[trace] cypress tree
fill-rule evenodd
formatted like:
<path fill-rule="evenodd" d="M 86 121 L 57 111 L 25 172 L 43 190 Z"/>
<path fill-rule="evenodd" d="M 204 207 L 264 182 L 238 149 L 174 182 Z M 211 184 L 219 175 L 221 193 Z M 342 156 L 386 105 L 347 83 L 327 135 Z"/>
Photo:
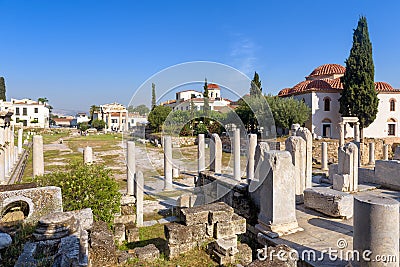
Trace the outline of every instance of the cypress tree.
<path fill-rule="evenodd" d="M 203 95 L 204 101 L 204 122 L 207 126 L 208 125 L 208 119 L 210 107 L 209 104 L 209 96 L 207 80 L 205 77 L 205 83 L 203 87 L 204 91 Z"/>
<path fill-rule="evenodd" d="M 151 106 L 151 110 L 153 110 L 156 105 L 156 98 L 155 85 L 156 84 L 152 83 L 152 99 Z"/>
<path fill-rule="evenodd" d="M 340 108 L 339 112 L 344 116 L 355 116 L 359 118 L 361 133 L 361 137 L 363 137 L 363 131 L 362 129 L 367 127 L 375 120 L 378 109 L 379 100 L 375 89 L 374 78 L 374 65 L 372 55 L 372 46 L 369 37 L 367 22 L 366 17 L 360 17 L 357 28 L 354 30 L 353 39 L 353 44 L 348 59 L 345 61 L 346 65 L 346 71 L 341 80 L 344 88 L 339 99 L 340 104 Z"/>
<path fill-rule="evenodd" d="M 262 96 L 262 91 L 261 82 L 259 78 L 259 76 L 257 72 L 255 72 L 253 79 L 251 82 L 250 95 L 253 96 Z"/>
<path fill-rule="evenodd" d="M 6 90 L 5 81 L 4 77 L 0 77 L 0 99 L 4 101 L 6 101 Z"/>

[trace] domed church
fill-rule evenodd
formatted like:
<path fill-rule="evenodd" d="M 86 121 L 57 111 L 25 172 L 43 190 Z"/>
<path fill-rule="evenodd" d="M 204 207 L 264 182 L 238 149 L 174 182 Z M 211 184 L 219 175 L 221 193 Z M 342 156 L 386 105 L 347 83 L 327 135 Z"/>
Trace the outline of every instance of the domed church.
<path fill-rule="evenodd" d="M 335 138 L 339 138 L 339 124 L 341 115 L 339 111 L 340 104 L 339 103 L 340 93 L 343 89 L 343 85 L 340 78 L 344 75 L 346 68 L 338 64 L 325 64 L 314 69 L 305 79 L 305 81 L 300 82 L 291 88 L 282 89 L 277 96 L 284 97 L 291 97 L 304 102 L 311 108 L 312 113 L 310 118 L 304 125 L 316 136 Z M 378 93 L 379 103 L 377 116 L 374 122 L 368 127 L 364 129 L 364 137 L 371 138 L 400 137 L 398 121 L 400 120 L 400 89 L 394 89 L 389 83 L 383 82 L 375 82 L 375 88 Z M 346 137 L 353 137 L 353 129 L 348 125 L 346 129 Z"/>

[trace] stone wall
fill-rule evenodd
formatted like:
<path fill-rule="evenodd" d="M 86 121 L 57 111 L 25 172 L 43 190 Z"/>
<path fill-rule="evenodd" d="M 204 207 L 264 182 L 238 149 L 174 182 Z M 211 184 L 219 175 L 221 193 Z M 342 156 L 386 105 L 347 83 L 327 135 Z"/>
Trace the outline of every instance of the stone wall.
<path fill-rule="evenodd" d="M 193 146 L 194 144 L 195 146 L 196 142 L 197 137 L 195 136 L 186 136 L 188 137 L 182 136 L 183 137 L 172 136 L 172 143 L 173 147 Z M 154 141 L 157 140 L 158 140 L 158 144 L 162 144 L 162 136 L 157 134 L 148 134 L 146 138 L 152 143 L 156 142 Z"/>

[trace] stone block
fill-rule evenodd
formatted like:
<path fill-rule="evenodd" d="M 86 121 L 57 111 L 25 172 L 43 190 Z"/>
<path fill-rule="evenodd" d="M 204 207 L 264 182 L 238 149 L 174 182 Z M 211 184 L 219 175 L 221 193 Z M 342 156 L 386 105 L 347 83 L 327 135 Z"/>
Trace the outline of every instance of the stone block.
<path fill-rule="evenodd" d="M 238 236 L 234 235 L 230 237 L 221 238 L 212 243 L 213 249 L 223 255 L 228 256 L 226 255 L 232 256 L 236 254 L 238 252 L 237 247 L 237 237 Z"/>
<path fill-rule="evenodd" d="M 246 266 L 252 262 L 252 250 L 247 244 L 243 243 L 239 243 L 237 246 L 238 252 L 235 256 L 237 262 L 238 262 L 244 266 Z"/>
<path fill-rule="evenodd" d="M 234 213 L 234 209 L 228 205 L 220 202 L 213 205 L 210 211 L 208 220 L 209 224 L 213 224 L 218 222 L 222 222 L 229 221 L 231 220 Z"/>
<path fill-rule="evenodd" d="M 217 239 L 221 238 L 230 237 L 230 236 L 242 234 L 246 232 L 246 219 L 236 214 L 234 214 L 231 221 L 225 222 L 219 222 L 215 224 L 214 229 L 214 238 L 218 238 Z"/>
<path fill-rule="evenodd" d="M 331 163 L 328 167 L 329 169 L 328 176 L 329 174 L 328 178 L 331 184 L 332 182 L 333 184 L 333 180 L 334 174 L 337 174 L 338 172 L 338 164 L 336 163 L 332 164 Z"/>
<path fill-rule="evenodd" d="M 125 234 L 127 242 L 131 243 L 132 242 L 136 242 L 140 240 L 139 235 L 139 228 L 138 228 L 133 224 L 129 224 L 125 226 Z"/>
<path fill-rule="evenodd" d="M 149 261 L 153 261 L 157 259 L 160 255 L 160 252 L 157 247 L 153 244 L 149 244 L 149 245 L 143 247 L 139 247 L 134 249 L 134 255 L 141 260 Z"/>
<path fill-rule="evenodd" d="M 309 188 L 304 191 L 304 205 L 308 208 L 310 208 L 332 217 L 351 218 L 353 215 L 353 195 L 345 192 L 338 191 L 328 188 L 320 187 L 322 188 Z"/>
<path fill-rule="evenodd" d="M 345 192 L 348 192 L 350 187 L 350 175 L 348 174 L 335 174 L 333 178 L 333 184 L 332 189 Z"/>
<path fill-rule="evenodd" d="M 131 205 L 127 205 L 121 206 L 121 214 L 124 215 L 135 215 L 136 213 L 136 211 L 135 206 L 130 204 Z"/>
<path fill-rule="evenodd" d="M 190 243 L 174 244 L 168 244 L 166 253 L 168 258 L 171 259 L 176 257 L 179 256 L 179 255 L 190 251 L 197 247 L 197 242 L 188 242 Z"/>
<path fill-rule="evenodd" d="M 135 196 L 123 195 L 122 197 L 121 195 L 121 199 L 120 202 L 121 206 L 127 205 L 132 204 L 130 205 L 134 205 L 136 201 Z"/>
<path fill-rule="evenodd" d="M 378 160 L 375 163 L 375 172 L 376 182 L 379 184 L 394 190 L 400 190 L 400 179 L 397 178 L 400 176 L 400 160 L 392 160 L 388 161 Z M 400 150 L 400 146 L 399 146 L 395 148 L 399 150 Z"/>
<path fill-rule="evenodd" d="M 205 206 L 197 206 L 192 208 L 182 209 L 181 212 L 183 223 L 188 226 L 198 224 L 204 224 L 208 222 L 208 219 L 209 211 L 206 206 L 208 205 L 203 205 Z"/>
<path fill-rule="evenodd" d="M 115 266 L 117 261 L 116 249 L 115 247 L 113 234 L 108 228 L 107 223 L 99 221 L 94 223 L 92 228 L 90 237 L 91 243 L 91 249 L 90 253 L 92 266 Z"/>
<path fill-rule="evenodd" d="M 119 224 L 117 223 L 126 224 L 135 223 L 136 221 L 136 215 L 123 215 L 119 216 L 115 216 L 114 219 L 114 224 Z"/>
<path fill-rule="evenodd" d="M 93 224 L 93 213 L 91 209 L 90 208 L 87 208 L 83 209 L 74 211 L 66 212 L 67 214 L 69 213 L 73 214 L 77 221 L 78 220 L 80 224 L 80 225 L 83 230 L 89 230 L 92 228 Z"/>
<path fill-rule="evenodd" d="M 169 244 L 173 244 L 173 245 L 192 242 L 192 233 L 188 228 L 187 226 L 181 224 L 175 223 L 171 223 L 169 224 L 165 224 L 164 226 L 164 230 L 165 236 Z"/>
<path fill-rule="evenodd" d="M 120 245 L 125 241 L 125 225 L 120 223 L 114 225 L 114 237 L 116 242 Z"/>

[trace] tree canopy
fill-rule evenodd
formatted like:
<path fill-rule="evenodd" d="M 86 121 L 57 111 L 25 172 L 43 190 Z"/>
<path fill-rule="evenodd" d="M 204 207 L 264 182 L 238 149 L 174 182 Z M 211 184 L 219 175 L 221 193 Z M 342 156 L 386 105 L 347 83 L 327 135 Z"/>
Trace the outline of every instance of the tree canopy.
<path fill-rule="evenodd" d="M 130 112 L 135 113 L 139 113 L 140 115 L 144 115 L 148 114 L 150 110 L 145 104 L 142 104 L 135 107 L 131 106 L 130 106 L 126 109 Z"/>
<path fill-rule="evenodd" d="M 154 83 L 152 83 L 152 96 L 151 109 L 153 110 L 156 106 L 156 94 L 155 87 L 156 87 Z"/>
<path fill-rule="evenodd" d="M 0 77 L 0 99 L 4 101 L 6 101 L 6 90 L 5 81 L 4 77 Z"/>
<path fill-rule="evenodd" d="M 159 132 L 162 130 L 162 126 L 164 123 L 169 114 L 172 110 L 172 108 L 167 106 L 163 106 L 159 105 L 161 106 L 155 106 L 151 111 L 148 116 L 148 120 L 152 129 L 158 132 Z"/>
<path fill-rule="evenodd" d="M 255 72 L 254 75 L 252 82 L 251 80 L 250 95 L 253 96 L 262 96 L 262 92 L 261 81 L 257 72 Z"/>
<path fill-rule="evenodd" d="M 359 120 L 361 129 L 367 127 L 375 120 L 378 109 L 379 100 L 375 89 L 374 80 L 374 65 L 372 55 L 372 46 L 369 37 L 367 22 L 366 17 L 360 17 L 357 28 L 354 30 L 353 39 L 353 44 L 348 58 L 346 61 L 346 71 L 342 79 L 343 86 L 344 88 L 339 99 L 340 104 L 340 108 L 339 112 L 344 116 L 356 116 Z"/>

